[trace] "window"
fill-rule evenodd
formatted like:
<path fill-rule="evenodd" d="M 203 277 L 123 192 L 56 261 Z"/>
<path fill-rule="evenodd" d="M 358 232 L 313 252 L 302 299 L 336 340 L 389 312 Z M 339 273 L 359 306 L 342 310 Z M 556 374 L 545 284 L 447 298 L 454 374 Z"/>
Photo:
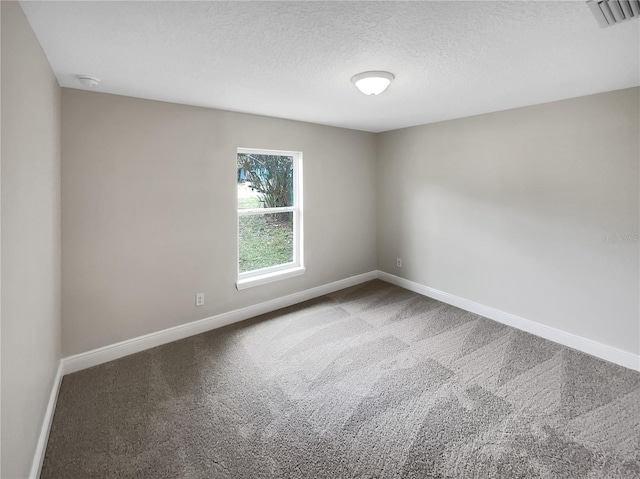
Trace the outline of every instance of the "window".
<path fill-rule="evenodd" d="M 250 149 L 241 148 L 237 150 L 237 203 L 238 225 L 238 277 L 237 286 L 239 290 L 304 273 L 302 230 L 302 152 L 297 152 Z"/>

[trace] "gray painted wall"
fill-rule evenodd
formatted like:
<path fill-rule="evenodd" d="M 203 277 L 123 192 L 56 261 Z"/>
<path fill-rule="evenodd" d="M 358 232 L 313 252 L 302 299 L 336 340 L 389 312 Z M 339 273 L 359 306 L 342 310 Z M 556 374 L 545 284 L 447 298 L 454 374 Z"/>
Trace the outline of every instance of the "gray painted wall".
<path fill-rule="evenodd" d="M 60 89 L 45 57 L 18 3 L 2 1 L 1 6 L 1 138 L 1 272 L 2 336 L 1 347 L 2 383 L 1 402 L 2 462 L 0 476 L 4 478 L 24 478 L 29 474 L 43 419 L 60 358 L 61 329 L 60 314 Z"/>
<path fill-rule="evenodd" d="M 250 305 L 376 269 L 375 140 L 374 134 L 271 118 L 67 89 L 62 90 L 62 201 L 63 355 L 67 356 Z M 303 151 L 304 157 L 305 275 L 241 291 L 236 291 L 236 149 L 240 147 Z M 205 306 L 195 308 L 194 301 L 196 292 L 205 292 Z"/>
<path fill-rule="evenodd" d="M 640 353 L 639 310 L 639 88 L 629 89 L 383 133 L 378 136 L 378 268 L 416 282 L 503 311 L 636 354 Z M 396 268 L 396 257 L 404 259 L 403 269 Z"/>

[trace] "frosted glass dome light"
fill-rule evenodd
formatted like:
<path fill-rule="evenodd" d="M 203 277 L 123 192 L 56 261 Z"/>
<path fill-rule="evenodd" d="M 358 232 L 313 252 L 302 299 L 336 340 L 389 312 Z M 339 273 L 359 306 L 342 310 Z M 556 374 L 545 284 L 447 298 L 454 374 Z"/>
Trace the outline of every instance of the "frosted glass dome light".
<path fill-rule="evenodd" d="M 393 73 L 382 71 L 370 71 L 358 74 L 353 77 L 352 81 L 361 92 L 366 95 L 378 95 L 386 90 L 386 89 L 394 78 Z"/>

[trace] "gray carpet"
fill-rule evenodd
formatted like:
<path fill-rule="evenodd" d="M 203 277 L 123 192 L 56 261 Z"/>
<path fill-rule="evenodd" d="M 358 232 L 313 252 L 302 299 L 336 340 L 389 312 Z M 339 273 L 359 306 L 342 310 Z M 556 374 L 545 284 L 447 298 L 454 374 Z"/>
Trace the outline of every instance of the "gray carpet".
<path fill-rule="evenodd" d="M 374 281 L 251 320 L 163 346 L 64 377 L 46 453 L 42 478 L 536 478 L 640 478 L 640 374 L 620 367 L 380 281 Z"/>

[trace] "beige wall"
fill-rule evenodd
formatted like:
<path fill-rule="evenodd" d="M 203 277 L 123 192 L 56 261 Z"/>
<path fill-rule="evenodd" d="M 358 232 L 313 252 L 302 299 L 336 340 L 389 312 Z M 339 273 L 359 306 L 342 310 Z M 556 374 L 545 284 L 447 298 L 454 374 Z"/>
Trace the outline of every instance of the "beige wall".
<path fill-rule="evenodd" d="M 63 354 L 67 356 L 360 274 L 376 269 L 375 138 L 373 134 L 264 117 L 67 89 L 62 90 L 62 134 Z M 307 270 L 305 275 L 241 291 L 236 291 L 236 147 L 247 147 L 302 151 L 304 155 L 305 259 Z M 194 307 L 195 292 L 205 292 L 206 306 Z"/>
<path fill-rule="evenodd" d="M 378 268 L 419 283 L 630 352 L 638 353 L 638 88 L 373 135 L 303 123 L 80 91 L 63 89 L 63 351 L 65 356 L 217 314 Z M 305 154 L 306 275 L 239 292 L 235 288 L 236 251 L 234 181 L 234 153 L 237 146 L 300 150 Z M 192 306 L 195 292 L 206 292 L 206 306 Z M 371 233 L 376 227 L 375 203 L 379 207 L 376 263 L 376 240 Z M 403 257 L 404 267 L 397 270 L 394 258 Z M 371 164 L 377 148 L 377 169 Z"/>
<path fill-rule="evenodd" d="M 25 478 L 29 472 L 60 357 L 60 89 L 45 57 L 18 3 L 2 1 L 1 6 L 2 16 L 1 39 L 1 216 L 2 390 L 1 396 L 2 436 L 2 478 Z"/>
<path fill-rule="evenodd" d="M 639 350 L 639 188 L 639 88 L 635 88 L 389 132 L 378 135 L 378 268 L 433 288 L 636 354 Z M 395 267 L 396 257 L 404 258 L 403 269 Z"/>

